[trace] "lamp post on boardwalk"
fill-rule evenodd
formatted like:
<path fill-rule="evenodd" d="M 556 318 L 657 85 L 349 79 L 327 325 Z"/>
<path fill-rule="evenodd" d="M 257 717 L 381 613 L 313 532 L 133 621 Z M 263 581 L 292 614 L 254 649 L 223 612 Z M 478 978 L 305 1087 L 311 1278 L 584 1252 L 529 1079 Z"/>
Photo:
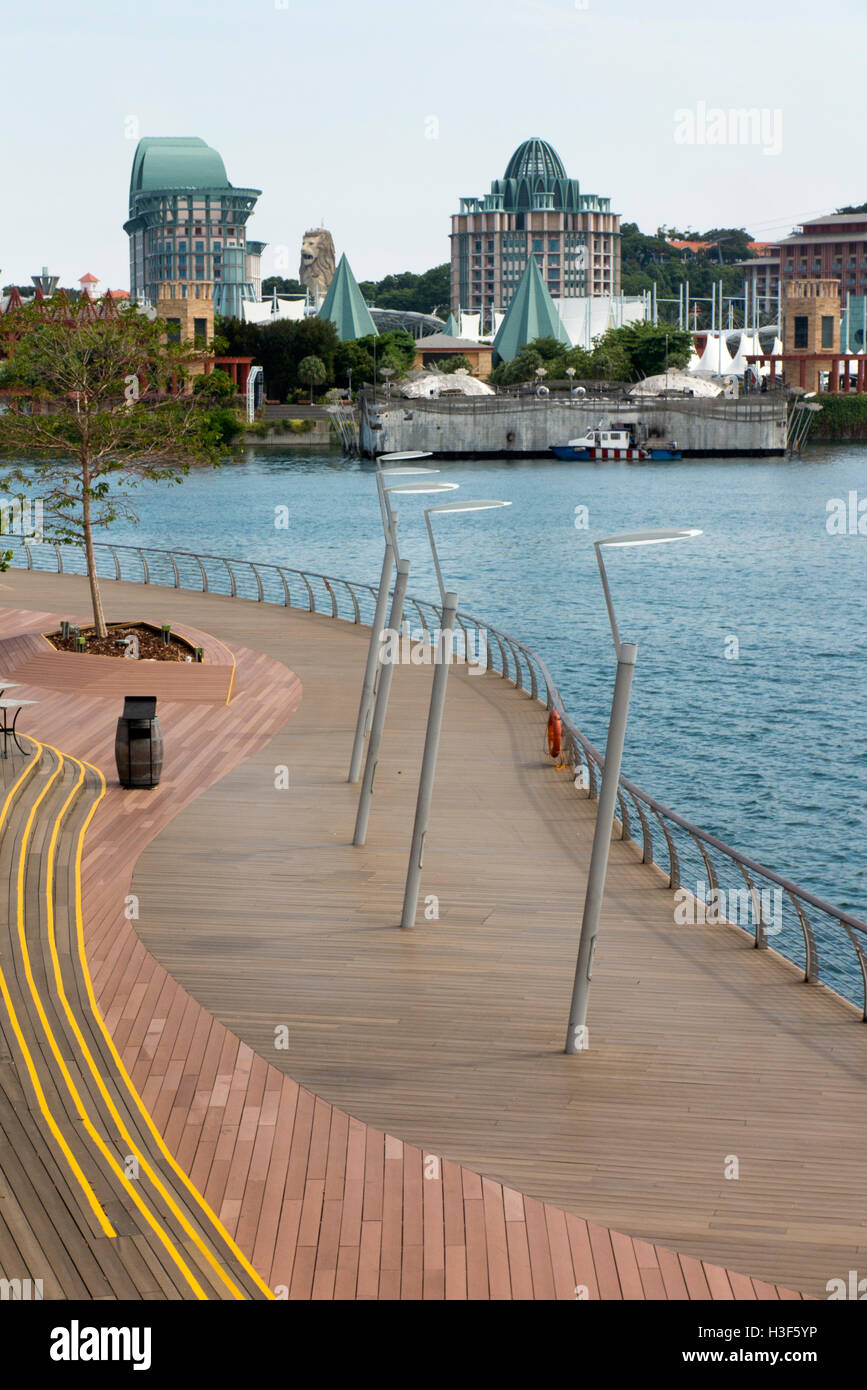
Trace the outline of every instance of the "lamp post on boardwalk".
<path fill-rule="evenodd" d="M 483 500 L 457 501 L 426 509 L 425 517 L 442 604 L 441 631 L 435 658 L 431 697 L 402 913 L 401 927 L 415 926 L 425 838 L 427 833 L 445 699 L 458 597 L 455 591 L 446 591 L 430 519 L 433 514 L 466 512 L 494 509 L 511 505 L 509 501 Z"/>
<path fill-rule="evenodd" d="M 367 753 L 358 805 L 353 844 L 359 846 L 365 843 L 375 775 L 387 711 L 394 660 L 382 661 L 375 694 Z M 389 631 L 399 634 L 403 617 L 403 609 L 410 565 L 409 561 L 398 557 L 397 575 L 389 620 Z M 410 495 L 441 493 L 458 489 L 458 483 L 428 482 L 420 484 L 401 485 L 382 490 L 388 516 L 392 519 L 392 531 L 396 532 L 397 515 L 391 511 L 388 493 L 393 492 Z M 381 632 L 375 655 L 376 664 L 380 664 Z M 386 477 L 393 470 L 386 470 Z"/>
<path fill-rule="evenodd" d="M 384 557 L 372 624 L 349 770 L 348 781 L 356 784 L 360 775 L 365 735 L 370 727 L 379 652 L 393 566 L 400 558 L 397 542 L 396 518 L 391 512 L 383 480 L 383 476 L 398 476 L 412 474 L 438 473 L 437 469 L 407 465 L 407 461 L 430 457 L 430 453 L 407 451 L 381 455 L 377 460 L 376 482 L 385 542 Z M 383 460 L 398 466 L 383 470 L 381 465 Z"/>
<path fill-rule="evenodd" d="M 632 681 L 637 653 L 637 644 L 621 641 L 602 554 L 602 548 L 622 548 L 684 540 L 700 535 L 702 531 L 692 528 L 669 528 L 626 533 L 606 538 L 594 543 L 617 659 L 617 670 L 606 745 L 604 766 L 593 839 L 565 1050 L 568 1055 L 588 1049 L 588 1035 L 586 1024 L 587 1006 L 611 841 Z"/>

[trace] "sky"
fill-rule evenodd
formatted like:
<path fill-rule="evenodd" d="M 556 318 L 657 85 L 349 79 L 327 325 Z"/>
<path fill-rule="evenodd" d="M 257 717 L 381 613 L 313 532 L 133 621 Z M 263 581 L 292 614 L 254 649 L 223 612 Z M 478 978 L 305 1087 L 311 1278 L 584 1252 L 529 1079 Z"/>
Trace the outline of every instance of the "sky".
<path fill-rule="evenodd" d="M 677 0 L 443 0 L 425 6 L 400 0 L 233 0 L 31 0 L 25 5 L 0 0 L 3 40 L 0 104 L 3 168 L 0 190 L 0 283 L 25 283 L 45 265 L 70 285 L 88 270 L 113 289 L 129 287 L 126 220 L 130 166 L 138 136 L 199 135 L 222 154 L 231 183 L 263 190 L 247 235 L 267 242 L 262 272 L 296 276 L 304 229 L 325 225 L 361 280 L 407 269 L 418 272 L 448 259 L 450 219 L 462 196 L 484 194 L 521 140 L 535 135 L 550 141 L 584 192 L 610 196 L 613 209 L 648 233 L 659 227 L 745 226 L 763 241 L 788 233 L 800 220 L 867 199 L 862 147 L 867 9 L 862 0 L 787 0 L 783 7 L 689 5 Z M 759 112 L 755 130 L 727 114 L 742 108 Z"/>

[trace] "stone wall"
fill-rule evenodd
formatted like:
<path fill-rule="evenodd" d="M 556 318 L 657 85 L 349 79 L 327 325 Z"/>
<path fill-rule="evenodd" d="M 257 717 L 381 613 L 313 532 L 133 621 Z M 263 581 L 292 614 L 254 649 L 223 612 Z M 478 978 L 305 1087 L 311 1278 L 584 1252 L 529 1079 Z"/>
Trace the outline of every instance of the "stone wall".
<path fill-rule="evenodd" d="M 425 450 L 442 457 L 546 456 L 551 446 L 579 436 L 605 419 L 643 425 L 659 444 L 674 440 L 686 456 L 707 456 L 784 454 L 786 445 L 786 400 L 781 392 L 765 398 L 652 400 L 638 402 L 602 401 L 581 402 L 479 398 L 454 402 L 412 400 L 373 407 L 362 403 L 361 447 L 364 454 L 407 450 Z"/>

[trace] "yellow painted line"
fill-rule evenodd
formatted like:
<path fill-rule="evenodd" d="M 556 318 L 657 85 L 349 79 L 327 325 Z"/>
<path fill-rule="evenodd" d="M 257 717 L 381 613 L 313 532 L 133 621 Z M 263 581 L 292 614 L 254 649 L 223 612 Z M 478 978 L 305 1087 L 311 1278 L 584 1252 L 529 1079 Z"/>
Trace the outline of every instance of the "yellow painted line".
<path fill-rule="evenodd" d="M 84 782 L 86 768 L 78 759 L 68 758 L 79 770 L 78 780 L 56 818 L 49 847 L 46 890 L 48 897 L 48 935 L 56 988 L 71 1027 L 108 1110 L 131 1154 L 137 1159 L 140 1170 L 145 1173 L 185 1231 L 198 1246 L 235 1297 L 243 1300 L 245 1295 L 220 1267 L 197 1234 L 133 1139 L 106 1086 L 103 1078 L 78 1024 L 65 991 L 57 949 L 52 893 L 54 855 L 61 822 L 71 801 Z M 64 756 L 57 749 L 51 748 L 62 761 Z"/>
<path fill-rule="evenodd" d="M 166 1231 L 145 1203 L 133 1180 L 129 1178 L 94 1126 L 59 1048 L 33 977 L 26 937 L 24 903 L 24 887 L 28 844 L 38 808 L 62 770 L 64 762 L 63 754 L 46 744 L 57 756 L 58 764 L 30 811 L 20 846 L 17 880 L 17 922 L 19 943 L 27 981 L 47 1040 L 84 1128 L 94 1145 L 102 1155 L 182 1274 L 198 1299 L 207 1301 L 208 1295 L 183 1259 Z M 80 779 L 55 821 L 48 857 L 47 894 L 50 934 L 54 934 L 53 909 L 53 857 L 60 821 L 69 802 L 83 780 L 83 769 Z"/>
<path fill-rule="evenodd" d="M 78 953 L 91 1011 L 126 1087 L 163 1157 L 251 1279 L 268 1299 L 275 1300 L 275 1296 L 236 1243 L 212 1209 L 170 1152 L 125 1067 L 97 1005 L 84 947 L 81 874 L 81 863 L 85 835 L 98 806 L 106 794 L 106 781 L 101 769 L 73 758 L 69 760 L 93 771 L 99 779 L 100 791 L 79 831 L 75 861 L 75 904 Z M 58 964 L 55 974 L 67 1011 L 92 1072 L 121 1131 L 153 1183 L 162 1194 L 189 1235 L 236 1297 L 242 1299 L 246 1296 L 231 1280 L 166 1190 L 144 1156 L 140 1155 L 104 1087 L 100 1075 L 72 1017 L 60 982 Z"/>
<path fill-rule="evenodd" d="M 37 1098 L 40 1110 L 54 1138 L 79 1184 L 103 1231 L 108 1237 L 114 1237 L 116 1233 L 62 1133 L 49 1107 L 33 1060 L 20 1026 L 2 969 L 0 969 L 0 991 L 14 1032 L 23 1056 L 25 1065 Z M 18 789 L 38 764 L 39 758 L 37 753 L 13 785 L 0 811 L 0 828 L 4 823 L 13 797 Z M 35 740 L 31 740 L 40 754 L 41 746 Z"/>

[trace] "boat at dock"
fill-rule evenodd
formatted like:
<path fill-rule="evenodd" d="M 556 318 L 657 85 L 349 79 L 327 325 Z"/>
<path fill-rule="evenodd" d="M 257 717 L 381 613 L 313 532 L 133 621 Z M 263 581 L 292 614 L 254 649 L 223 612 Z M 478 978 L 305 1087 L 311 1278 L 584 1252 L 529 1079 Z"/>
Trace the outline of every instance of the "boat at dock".
<path fill-rule="evenodd" d="M 637 443 L 635 426 L 630 424 L 617 424 L 610 427 L 599 427 L 588 429 L 584 436 L 549 446 L 555 457 L 567 461 L 625 460 L 631 461 L 674 460 L 683 458 L 674 440 L 665 446 L 641 445 Z"/>

